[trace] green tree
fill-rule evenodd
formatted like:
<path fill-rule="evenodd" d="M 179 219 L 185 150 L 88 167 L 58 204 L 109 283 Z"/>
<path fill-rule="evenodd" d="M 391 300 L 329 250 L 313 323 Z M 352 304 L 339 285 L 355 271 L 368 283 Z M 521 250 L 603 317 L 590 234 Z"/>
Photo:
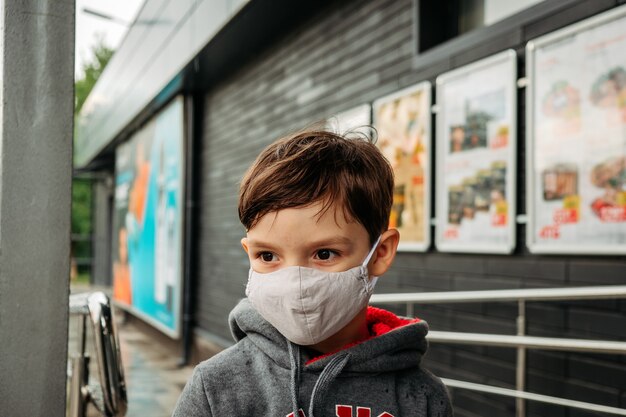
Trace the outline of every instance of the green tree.
<path fill-rule="evenodd" d="M 113 55 L 114 50 L 105 45 L 101 38 L 92 50 L 92 59 L 84 64 L 82 69 L 84 74 L 82 78 L 75 81 L 75 116 L 79 113 L 85 101 Z"/>
<path fill-rule="evenodd" d="M 71 217 L 72 229 L 72 254 L 75 259 L 88 259 L 92 257 L 91 241 L 88 237 L 92 232 L 92 181 L 87 178 L 75 177 L 72 182 L 72 213 Z M 75 105 L 74 114 L 75 120 L 91 91 L 113 55 L 114 50 L 105 45 L 101 38 L 92 49 L 92 58 L 82 66 L 83 74 L 82 78 L 75 80 Z M 72 275 L 78 274 L 85 280 L 89 281 L 89 265 L 79 265 L 76 269 L 72 271 Z"/>

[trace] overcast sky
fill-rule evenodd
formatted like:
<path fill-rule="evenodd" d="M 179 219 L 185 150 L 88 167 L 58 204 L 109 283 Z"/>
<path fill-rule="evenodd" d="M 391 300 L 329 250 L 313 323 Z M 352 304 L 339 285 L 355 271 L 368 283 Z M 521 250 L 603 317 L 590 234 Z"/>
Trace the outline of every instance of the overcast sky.
<path fill-rule="evenodd" d="M 98 37 L 102 37 L 106 45 L 116 50 L 122 40 L 127 30 L 127 25 L 108 20 L 85 13 L 82 8 L 87 8 L 104 14 L 109 15 L 126 22 L 131 23 L 143 4 L 144 0 L 76 0 L 76 54 L 75 73 L 77 78 L 82 77 L 82 69 L 83 62 L 91 60 L 91 46 L 97 43 Z"/>

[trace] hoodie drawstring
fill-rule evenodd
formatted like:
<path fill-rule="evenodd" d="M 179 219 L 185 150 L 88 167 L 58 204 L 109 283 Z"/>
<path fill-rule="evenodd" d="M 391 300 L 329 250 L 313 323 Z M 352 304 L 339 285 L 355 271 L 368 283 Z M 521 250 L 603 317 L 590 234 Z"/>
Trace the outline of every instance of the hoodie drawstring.
<path fill-rule="evenodd" d="M 349 360 L 350 354 L 346 353 L 344 354 L 340 354 L 331 360 L 325 367 L 315 383 L 311 396 L 308 417 L 314 417 L 314 410 L 317 406 L 318 398 L 324 398 L 326 393 L 332 382 L 341 372 Z"/>
<path fill-rule="evenodd" d="M 299 394 L 300 372 L 300 357 L 299 346 L 294 344 L 287 340 L 290 361 L 291 373 L 291 392 L 293 411 L 293 417 L 299 417 L 299 413 L 298 398 Z"/>
<path fill-rule="evenodd" d="M 350 359 L 350 353 L 339 354 L 335 357 L 326 365 L 315 383 L 311 396 L 308 413 L 308 417 L 314 417 L 314 411 L 318 404 L 318 399 L 324 397 L 334 379 L 339 375 Z M 299 394 L 299 387 L 301 370 L 300 363 L 300 346 L 287 341 L 291 370 L 291 384 L 290 388 L 292 400 L 293 413 L 294 417 L 300 417 L 298 400 Z"/>

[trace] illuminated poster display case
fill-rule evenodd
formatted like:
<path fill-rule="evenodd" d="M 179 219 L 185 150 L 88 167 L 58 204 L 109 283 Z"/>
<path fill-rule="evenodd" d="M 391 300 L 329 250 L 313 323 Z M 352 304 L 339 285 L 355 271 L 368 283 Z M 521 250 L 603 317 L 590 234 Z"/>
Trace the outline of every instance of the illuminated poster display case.
<path fill-rule="evenodd" d="M 393 167 L 395 179 L 393 201 L 389 225 L 400 232 L 399 251 L 427 251 L 430 245 L 431 162 L 431 83 L 423 82 L 374 101 L 374 123 L 378 136 L 377 145 Z"/>
<path fill-rule="evenodd" d="M 527 47 L 527 73 L 529 80 L 526 93 L 527 111 L 527 246 L 535 253 L 626 254 L 626 7 L 621 7 L 528 42 Z"/>
<path fill-rule="evenodd" d="M 185 169 L 184 152 L 183 99 L 178 97 L 131 137 L 128 141 L 117 148 L 116 156 L 112 259 L 113 283 L 113 299 L 117 305 L 142 318 L 173 338 L 179 338 L 181 313 L 184 188 L 184 177 Z"/>
<path fill-rule="evenodd" d="M 514 51 L 509 50 L 443 74 L 436 79 L 437 109 L 436 223 L 436 245 L 438 250 L 446 252 L 509 253 L 515 248 L 516 152 L 516 55 Z"/>

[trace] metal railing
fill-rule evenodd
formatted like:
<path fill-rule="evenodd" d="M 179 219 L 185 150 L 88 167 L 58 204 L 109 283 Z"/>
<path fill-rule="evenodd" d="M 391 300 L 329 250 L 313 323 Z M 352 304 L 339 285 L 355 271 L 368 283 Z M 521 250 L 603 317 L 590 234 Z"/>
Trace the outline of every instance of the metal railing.
<path fill-rule="evenodd" d="M 117 417 L 126 415 L 127 405 L 126 387 L 118 339 L 109 297 L 102 292 L 87 293 L 70 295 L 70 314 L 79 315 L 79 351 L 70 358 L 69 417 L 84 417 L 87 405 L 90 401 L 105 417 Z M 98 371 L 99 383 L 89 383 L 89 357 L 86 353 L 87 325 L 88 318 L 91 324 Z"/>
<path fill-rule="evenodd" d="M 526 417 L 526 400 L 535 401 L 616 415 L 626 416 L 626 409 L 538 394 L 525 391 L 526 379 L 526 349 L 569 351 L 626 355 L 626 342 L 561 338 L 535 337 L 526 335 L 526 301 L 562 301 L 612 299 L 626 299 L 626 286 L 598 286 L 594 287 L 549 288 L 504 290 L 411 293 L 375 294 L 369 301 L 373 304 L 406 304 L 407 316 L 414 316 L 414 304 L 505 302 L 516 301 L 518 305 L 517 326 L 517 335 L 504 335 L 476 333 L 429 331 L 428 340 L 432 342 L 473 345 L 508 347 L 517 349 L 516 386 L 515 390 L 445 378 L 441 380 L 449 387 L 464 389 L 516 398 L 516 417 Z"/>

